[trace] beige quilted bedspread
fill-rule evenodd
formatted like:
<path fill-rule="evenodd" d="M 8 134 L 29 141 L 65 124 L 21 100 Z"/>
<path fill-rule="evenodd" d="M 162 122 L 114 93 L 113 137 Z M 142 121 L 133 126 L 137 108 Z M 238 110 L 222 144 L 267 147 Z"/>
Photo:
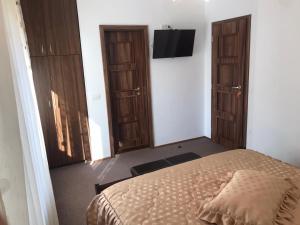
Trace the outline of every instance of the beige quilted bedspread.
<path fill-rule="evenodd" d="M 236 150 L 210 156 L 148 174 L 119 183 L 107 189 L 93 199 L 89 207 L 87 213 L 87 221 L 88 225 L 173 225 L 207 225 L 197 218 L 197 211 L 201 203 L 205 198 L 209 197 L 218 190 L 222 182 L 222 178 L 230 172 L 243 169 L 252 169 L 260 171 L 264 171 L 269 174 L 281 177 L 289 177 L 298 181 L 300 180 L 300 170 L 294 167 L 273 159 L 251 150 Z"/>

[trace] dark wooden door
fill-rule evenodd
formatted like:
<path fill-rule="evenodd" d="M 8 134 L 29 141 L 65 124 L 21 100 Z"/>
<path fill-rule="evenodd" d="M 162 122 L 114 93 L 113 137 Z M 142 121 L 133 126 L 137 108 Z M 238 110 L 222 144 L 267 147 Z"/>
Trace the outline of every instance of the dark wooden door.
<path fill-rule="evenodd" d="M 51 113 L 52 104 L 51 99 L 51 79 L 49 66 L 47 57 L 31 57 L 31 63 L 35 88 L 38 104 L 41 121 L 46 149 L 47 151 L 47 155 L 49 163 L 53 161 L 51 151 L 55 150 L 53 147 L 57 141 L 52 139 L 55 137 L 52 133 L 53 125 L 53 117 Z M 52 126 L 52 129 L 49 128 Z"/>
<path fill-rule="evenodd" d="M 44 13 L 44 7 L 43 0 L 22 0 L 21 3 L 24 21 L 26 28 L 27 38 L 29 47 L 30 55 L 33 56 L 44 56 L 48 54 L 47 50 L 48 46 L 46 40 L 45 28 Z"/>
<path fill-rule="evenodd" d="M 149 104 L 149 84 L 147 67 L 148 65 L 148 57 L 146 48 L 147 44 L 145 38 L 145 34 L 143 30 L 121 30 L 104 31 L 104 41 L 101 42 L 105 47 L 104 57 L 106 62 L 106 66 L 109 86 L 110 103 L 112 115 L 113 141 L 114 148 L 116 153 L 144 147 L 150 146 L 151 138 L 151 116 Z"/>
<path fill-rule="evenodd" d="M 44 4 L 45 29 L 47 40 L 47 44 L 48 55 L 60 55 L 79 54 L 81 53 L 80 40 L 78 19 L 77 10 L 76 0 L 43 0 Z"/>
<path fill-rule="evenodd" d="M 213 22 L 212 29 L 213 42 L 212 45 L 212 140 L 229 148 L 244 148 L 246 143 L 247 108 L 248 85 L 249 55 L 250 27 L 251 16 L 247 16 L 214 23 Z"/>
<path fill-rule="evenodd" d="M 35 87 L 43 130 L 48 159 L 49 164 L 51 168 L 70 164 L 82 161 L 89 157 L 89 144 L 88 121 L 85 97 L 85 91 L 84 87 L 82 69 L 80 56 L 76 55 L 66 56 L 32 57 L 31 61 Z"/>
<path fill-rule="evenodd" d="M 71 56 L 63 56 L 49 57 L 51 80 L 51 89 L 52 113 L 54 118 L 55 132 L 55 137 L 50 137 L 57 140 L 56 152 L 51 154 L 56 158 L 51 164 L 55 167 L 82 161 L 85 159 L 85 153 L 89 151 L 88 139 L 88 132 L 87 113 L 85 99 L 84 84 L 82 79 L 83 75 L 80 58 L 80 56 L 75 55 Z"/>
<path fill-rule="evenodd" d="M 21 3 L 29 46 L 31 56 L 62 55 L 77 54 L 81 54 L 79 26 L 76 0 L 22 0 Z"/>

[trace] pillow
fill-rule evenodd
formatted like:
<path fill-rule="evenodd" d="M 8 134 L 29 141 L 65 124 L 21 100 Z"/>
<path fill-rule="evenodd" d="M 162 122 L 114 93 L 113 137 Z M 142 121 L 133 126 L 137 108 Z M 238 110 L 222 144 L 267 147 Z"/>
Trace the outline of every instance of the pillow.
<path fill-rule="evenodd" d="M 282 225 L 293 220 L 293 212 L 297 205 L 300 194 L 298 187 L 290 181 L 292 180 L 275 177 L 262 172 L 251 170 L 241 170 L 229 175 L 227 181 L 221 185 L 220 190 L 213 196 L 211 198 L 204 201 L 199 210 L 199 218 L 210 223 L 214 223 L 218 225 Z"/>

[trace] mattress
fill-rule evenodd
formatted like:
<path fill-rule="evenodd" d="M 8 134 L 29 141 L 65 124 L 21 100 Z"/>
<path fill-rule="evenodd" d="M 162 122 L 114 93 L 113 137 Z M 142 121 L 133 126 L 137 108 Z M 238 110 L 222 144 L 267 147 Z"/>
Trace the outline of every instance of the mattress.
<path fill-rule="evenodd" d="M 137 225 L 141 224 L 146 225 L 208 225 L 197 217 L 197 213 L 202 201 L 217 191 L 228 173 L 243 169 L 251 169 L 265 172 L 271 175 L 285 178 L 289 177 L 299 182 L 300 178 L 300 170 L 292 166 L 251 150 L 234 150 L 206 157 L 176 166 L 164 169 L 138 177 L 121 182 L 110 187 L 95 197 L 89 206 L 87 212 L 87 225 Z"/>

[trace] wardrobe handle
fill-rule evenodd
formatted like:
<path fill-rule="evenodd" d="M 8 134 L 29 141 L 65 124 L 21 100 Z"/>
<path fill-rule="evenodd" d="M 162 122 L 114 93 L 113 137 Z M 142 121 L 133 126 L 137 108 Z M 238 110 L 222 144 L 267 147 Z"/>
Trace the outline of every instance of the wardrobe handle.
<path fill-rule="evenodd" d="M 42 43 L 41 47 L 41 51 L 43 55 L 44 53 L 44 45 Z"/>
<path fill-rule="evenodd" d="M 49 47 L 50 49 L 50 53 L 53 54 L 53 51 L 51 43 Z"/>

